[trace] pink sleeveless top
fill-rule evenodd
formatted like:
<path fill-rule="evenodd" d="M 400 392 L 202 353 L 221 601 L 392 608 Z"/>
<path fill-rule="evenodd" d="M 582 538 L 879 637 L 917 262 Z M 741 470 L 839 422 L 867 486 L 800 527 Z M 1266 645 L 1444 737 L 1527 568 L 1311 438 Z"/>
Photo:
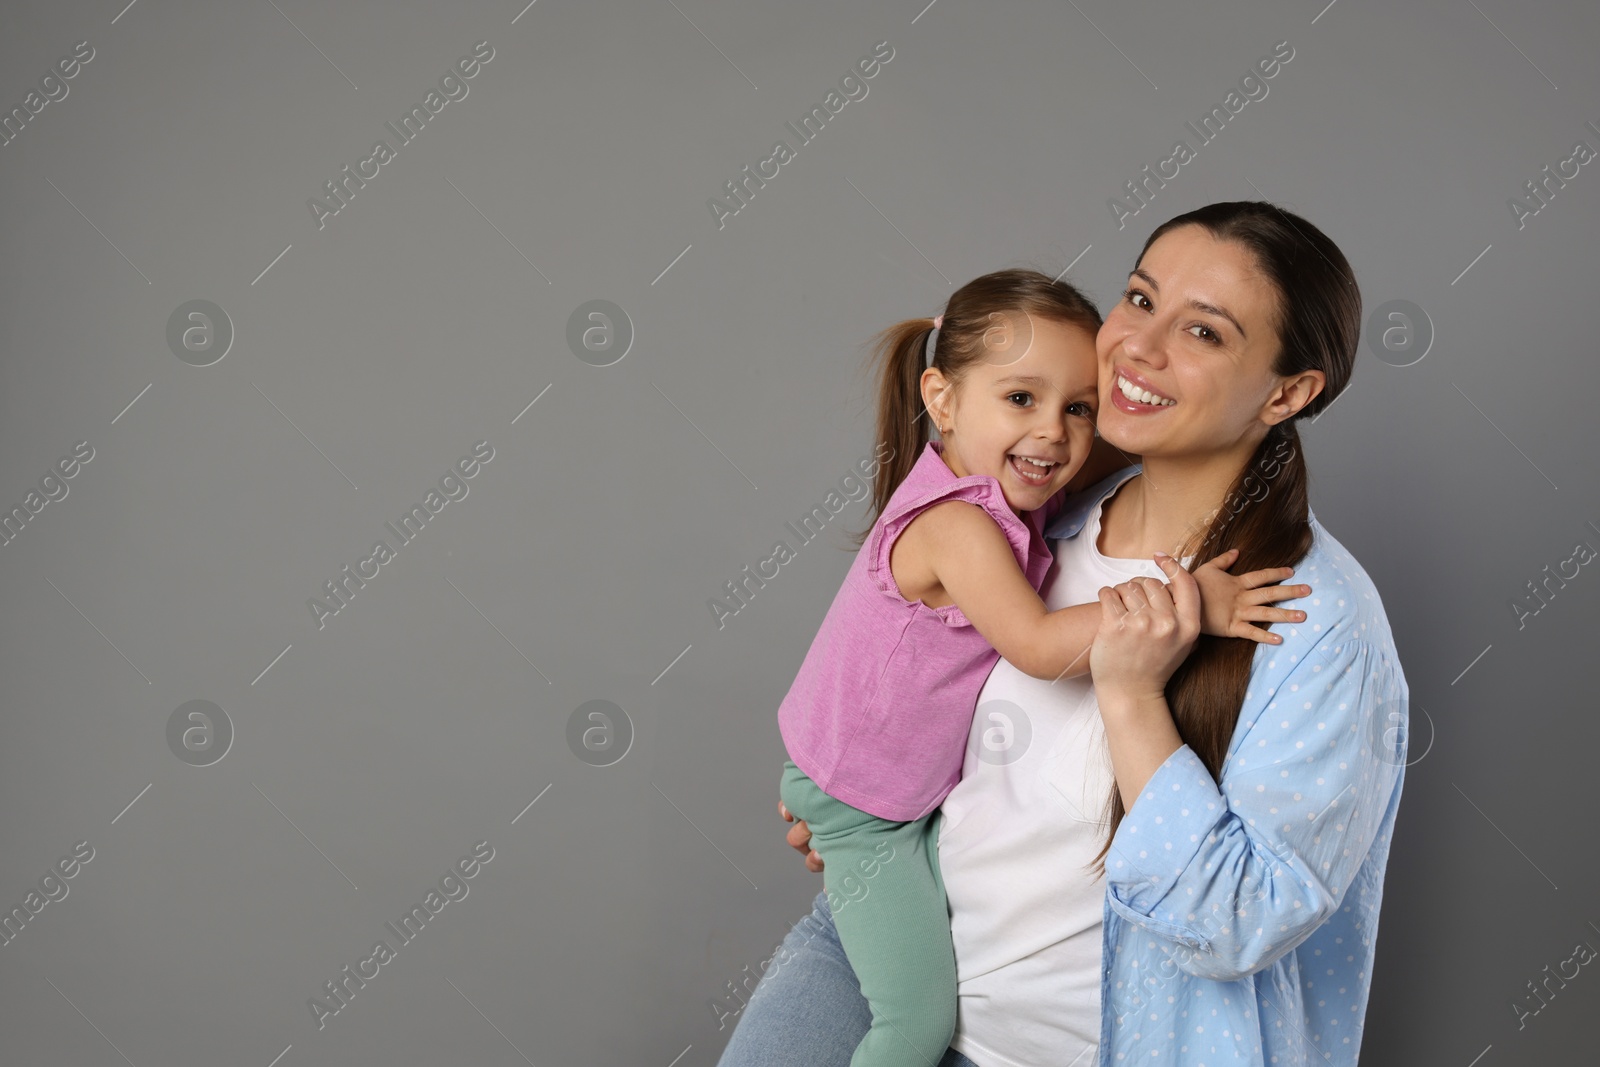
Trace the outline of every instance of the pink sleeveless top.
<path fill-rule="evenodd" d="M 1003 530 L 1028 581 L 1038 591 L 1053 558 L 1041 531 L 1066 500 L 1064 489 L 1023 521 L 1007 504 L 997 478 L 983 474 L 957 478 L 945 463 L 940 442 L 929 442 L 902 484 L 897 487 L 852 564 L 780 708 L 779 727 L 789 758 L 828 795 L 885 820 L 908 821 L 930 814 L 959 780 L 977 694 L 1000 656 L 954 604 L 932 607 L 903 598 L 889 568 L 890 551 L 899 533 L 928 506 L 948 500 L 965 500 L 984 508 Z"/>

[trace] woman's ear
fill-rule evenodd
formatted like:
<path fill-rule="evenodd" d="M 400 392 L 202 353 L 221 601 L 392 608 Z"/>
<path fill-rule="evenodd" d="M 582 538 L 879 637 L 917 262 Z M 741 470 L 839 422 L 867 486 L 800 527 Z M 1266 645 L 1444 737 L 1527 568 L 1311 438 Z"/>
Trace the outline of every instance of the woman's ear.
<path fill-rule="evenodd" d="M 1313 401 L 1326 388 L 1326 374 L 1320 370 L 1308 370 L 1284 379 L 1277 394 L 1268 405 L 1268 412 L 1279 417 L 1272 422 L 1290 418 Z"/>

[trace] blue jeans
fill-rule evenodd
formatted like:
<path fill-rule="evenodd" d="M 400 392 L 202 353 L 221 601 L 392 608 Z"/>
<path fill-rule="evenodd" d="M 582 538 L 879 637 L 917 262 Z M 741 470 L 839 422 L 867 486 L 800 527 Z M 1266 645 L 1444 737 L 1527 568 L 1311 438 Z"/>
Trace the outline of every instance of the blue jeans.
<path fill-rule="evenodd" d="M 792 928 L 743 1009 L 717 1067 L 848 1067 L 855 1050 L 872 1025 L 872 1014 L 837 934 L 825 891 L 816 896 L 812 912 Z M 936 1067 L 979 1067 L 972 1060 L 951 1047 Z"/>

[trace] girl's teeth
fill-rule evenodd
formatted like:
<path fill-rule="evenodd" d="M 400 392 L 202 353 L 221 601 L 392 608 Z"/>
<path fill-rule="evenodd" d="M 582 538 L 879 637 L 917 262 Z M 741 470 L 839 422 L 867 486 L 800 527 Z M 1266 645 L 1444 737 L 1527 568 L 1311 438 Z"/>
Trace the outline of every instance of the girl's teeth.
<path fill-rule="evenodd" d="M 1008 456 L 1008 460 L 1020 476 L 1031 482 L 1043 483 L 1048 480 L 1049 476 L 1057 464 L 1053 463 L 1044 464 L 1026 457 Z"/>

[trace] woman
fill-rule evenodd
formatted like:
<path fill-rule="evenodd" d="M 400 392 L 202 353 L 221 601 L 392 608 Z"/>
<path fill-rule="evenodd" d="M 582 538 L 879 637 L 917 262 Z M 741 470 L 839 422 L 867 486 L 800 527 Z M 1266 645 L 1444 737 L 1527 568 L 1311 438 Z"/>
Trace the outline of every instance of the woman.
<path fill-rule="evenodd" d="M 1123 295 L 1098 332 L 1100 436 L 1142 459 L 1078 495 L 1047 530 L 1057 557 L 1044 589 L 1050 609 L 1099 596 L 1103 621 L 1091 655 L 1092 690 L 1082 678 L 1040 683 L 1001 660 L 981 693 L 962 779 L 943 803 L 938 841 L 960 983 L 957 1030 L 950 1050 L 927 1050 L 929 1067 L 995 1067 L 1356 1063 L 1372 967 L 1383 874 L 1402 784 L 1407 688 L 1379 596 L 1365 572 L 1312 515 L 1296 422 L 1320 413 L 1347 385 L 1360 335 L 1360 296 L 1341 251 L 1308 221 L 1262 202 L 1213 204 L 1165 222 L 1146 242 Z M 872 1020 L 835 936 L 826 892 L 780 950 L 741 1015 L 720 1067 L 796 1064 L 843 1067 Z M 1305 611 L 1277 645 L 1199 635 L 1195 579 L 1161 551 L 1194 566 L 1237 547 L 1232 572 L 1293 566 L 1310 595 L 1281 606 Z M 810 832 L 798 822 L 787 836 L 804 853 Z"/>

